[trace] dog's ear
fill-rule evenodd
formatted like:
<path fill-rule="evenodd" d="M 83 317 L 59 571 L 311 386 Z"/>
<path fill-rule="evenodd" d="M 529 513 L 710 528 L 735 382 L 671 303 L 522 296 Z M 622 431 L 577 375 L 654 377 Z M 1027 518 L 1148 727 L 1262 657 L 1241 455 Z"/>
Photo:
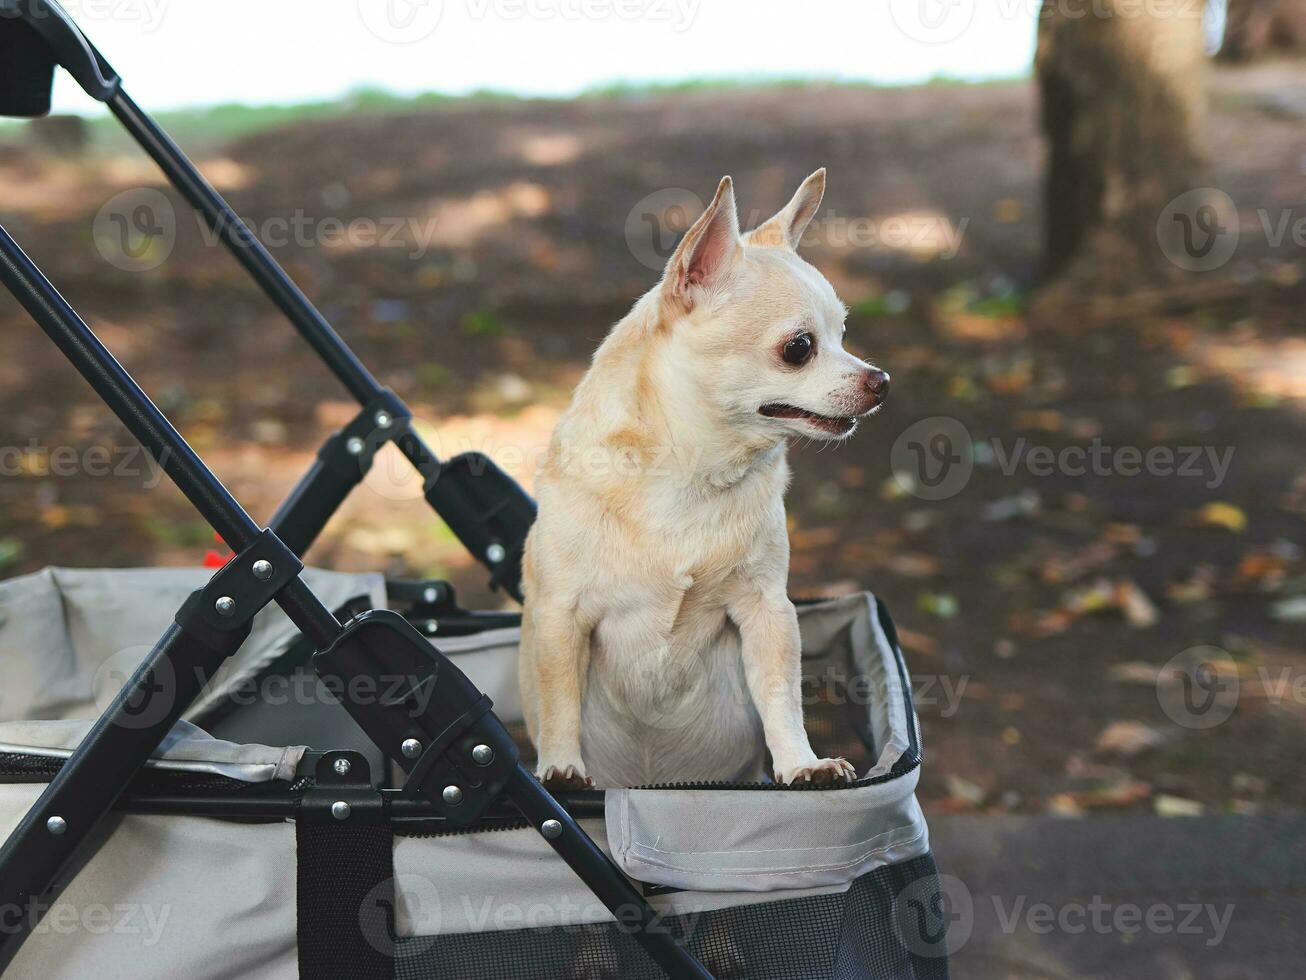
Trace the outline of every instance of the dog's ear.
<path fill-rule="evenodd" d="M 826 171 L 823 167 L 807 178 L 787 205 L 778 213 L 746 236 L 746 244 L 758 246 L 783 247 L 796 250 L 807 228 L 820 207 L 825 189 Z"/>
<path fill-rule="evenodd" d="M 663 283 L 664 295 L 687 310 L 693 308 L 695 295 L 699 290 L 712 288 L 731 272 L 737 261 L 742 247 L 732 178 L 727 176 L 722 179 L 712 202 L 685 235 L 667 265 Z"/>

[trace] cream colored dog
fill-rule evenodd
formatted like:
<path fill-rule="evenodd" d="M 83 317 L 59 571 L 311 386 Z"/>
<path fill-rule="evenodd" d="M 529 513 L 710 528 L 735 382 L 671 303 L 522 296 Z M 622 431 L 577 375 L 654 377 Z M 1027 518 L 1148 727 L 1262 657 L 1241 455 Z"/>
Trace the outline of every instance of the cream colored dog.
<path fill-rule="evenodd" d="M 758 779 L 768 748 L 777 781 L 826 783 L 856 778 L 846 760 L 816 758 L 803 725 L 798 619 L 786 592 L 789 552 L 783 497 L 789 478 L 787 438 L 843 439 L 883 403 L 889 376 L 842 350 L 846 310 L 824 277 L 795 252 L 823 197 L 825 170 L 808 177 L 786 208 L 746 236 L 740 235 L 731 178 L 723 178 L 713 201 L 680 242 L 659 285 L 643 297 L 603 342 L 554 434 L 536 483 L 540 513 L 526 544 L 520 673 L 526 721 L 538 753 L 537 774 L 553 787 L 628 786 L 674 781 Z"/>

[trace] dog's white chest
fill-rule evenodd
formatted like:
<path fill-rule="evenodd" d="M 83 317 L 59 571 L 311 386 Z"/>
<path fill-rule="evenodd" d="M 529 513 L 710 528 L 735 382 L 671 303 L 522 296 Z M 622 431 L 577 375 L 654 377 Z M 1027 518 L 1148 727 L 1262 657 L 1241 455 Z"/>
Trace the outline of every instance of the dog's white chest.
<path fill-rule="evenodd" d="M 593 636 L 590 668 L 583 706 L 583 751 L 591 775 L 602 785 L 638 785 L 663 782 L 755 780 L 760 776 L 764 744 L 760 721 L 748 691 L 737 632 L 718 604 L 705 604 L 691 593 L 673 608 L 661 604 L 603 619 Z"/>

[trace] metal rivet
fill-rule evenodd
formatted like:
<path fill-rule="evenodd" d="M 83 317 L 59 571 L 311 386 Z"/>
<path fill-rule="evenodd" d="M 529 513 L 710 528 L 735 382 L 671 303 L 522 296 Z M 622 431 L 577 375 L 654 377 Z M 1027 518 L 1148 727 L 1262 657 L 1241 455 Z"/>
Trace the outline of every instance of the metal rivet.
<path fill-rule="evenodd" d="M 402 754 L 407 758 L 412 759 L 419 757 L 422 752 L 422 745 L 418 739 L 410 738 L 403 741 L 401 745 Z"/>
<path fill-rule="evenodd" d="M 543 837 L 550 840 L 556 839 L 561 836 L 563 830 L 563 826 L 561 822 L 555 819 L 548 819 L 541 824 L 540 831 Z"/>
<path fill-rule="evenodd" d="M 349 454 L 357 456 L 362 454 L 366 446 L 364 440 L 356 436 L 348 439 L 346 443 L 346 449 Z"/>
<path fill-rule="evenodd" d="M 425 630 L 428 634 L 433 635 L 437 633 L 439 628 L 437 620 L 428 620 L 425 624 Z"/>
<path fill-rule="evenodd" d="M 67 828 L 67 824 L 64 818 L 56 815 L 48 818 L 46 825 L 47 831 L 54 836 L 60 836 L 64 834 Z"/>
<path fill-rule="evenodd" d="M 485 744 L 479 744 L 474 746 L 471 752 L 471 756 L 474 762 L 480 766 L 489 766 L 494 760 L 494 753 L 491 747 Z"/>
<path fill-rule="evenodd" d="M 351 814 L 352 809 L 349 803 L 345 801 L 335 801 L 331 807 L 331 813 L 334 818 L 342 821 L 348 819 Z"/>
<path fill-rule="evenodd" d="M 445 804 L 451 806 L 457 806 L 463 801 L 463 792 L 460 787 L 453 785 L 449 785 L 444 788 L 442 792 L 442 798 Z"/>
<path fill-rule="evenodd" d="M 235 600 L 228 596 L 223 596 L 216 600 L 215 605 L 215 609 L 217 613 L 223 616 L 229 616 L 234 613 L 236 606 Z"/>
<path fill-rule="evenodd" d="M 335 773 L 341 776 L 348 775 L 352 769 L 352 765 L 349 759 L 341 757 L 334 760 L 333 765 L 333 769 Z"/>
<path fill-rule="evenodd" d="M 263 558 L 254 562 L 251 568 L 253 574 L 255 578 L 261 581 L 267 581 L 272 577 L 274 569 L 271 563 Z"/>
<path fill-rule="evenodd" d="M 423 601 L 429 604 L 433 604 L 437 602 L 439 598 L 439 590 L 434 587 L 427 587 L 423 593 Z"/>
<path fill-rule="evenodd" d="M 374 421 L 377 427 L 381 429 L 389 428 L 393 420 L 392 416 L 387 411 L 377 411 L 374 416 Z"/>
<path fill-rule="evenodd" d="M 506 556 L 506 550 L 503 545 L 496 543 L 490 545 L 486 551 L 486 557 L 491 564 L 498 564 L 504 560 Z"/>

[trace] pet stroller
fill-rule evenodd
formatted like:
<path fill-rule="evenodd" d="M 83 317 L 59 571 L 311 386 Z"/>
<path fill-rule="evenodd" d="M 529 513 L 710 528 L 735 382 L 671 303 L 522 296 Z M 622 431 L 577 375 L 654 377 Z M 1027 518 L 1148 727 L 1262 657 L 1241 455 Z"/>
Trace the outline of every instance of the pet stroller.
<path fill-rule="evenodd" d="M 438 461 L 410 426 L 405 404 L 380 386 L 173 143 L 123 92 L 118 78 L 57 4 L 46 0 L 0 0 L 0 114 L 33 116 L 48 111 L 52 70 L 59 64 L 124 124 L 361 404 L 360 414 L 328 443 L 266 530 L 257 526 L 2 227 L 0 279 L 236 554 L 220 570 L 44 570 L 0 585 L 0 966 L 12 977 L 184 977 L 513 978 L 592 977 L 945 978 L 947 919 L 915 790 L 922 755 L 908 677 L 888 612 L 869 594 L 800 606 L 808 724 L 817 749 L 850 757 L 861 775 L 851 787 L 691 784 L 549 794 L 531 775 L 515 674 L 518 616 L 462 611 L 446 582 L 409 583 L 304 568 L 301 557 L 383 445 L 393 442 L 424 476 L 426 499 L 504 591 L 518 598 L 520 553 L 535 506 L 513 481 L 481 455 Z"/>

